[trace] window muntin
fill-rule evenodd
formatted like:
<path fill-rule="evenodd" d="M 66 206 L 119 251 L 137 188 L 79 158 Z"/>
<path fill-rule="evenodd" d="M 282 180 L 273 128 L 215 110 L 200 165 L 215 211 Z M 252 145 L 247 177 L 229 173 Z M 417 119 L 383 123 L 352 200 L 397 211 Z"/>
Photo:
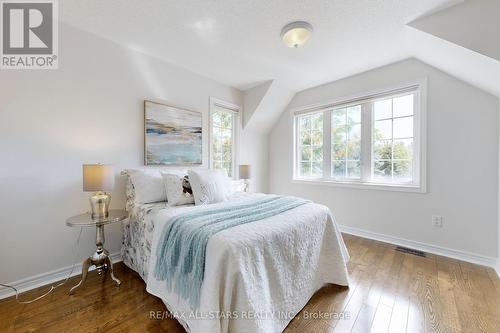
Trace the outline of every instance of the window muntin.
<path fill-rule="evenodd" d="M 298 148 L 299 170 L 299 175 L 302 177 L 321 177 L 323 173 L 323 113 L 317 113 L 298 117 Z"/>
<path fill-rule="evenodd" d="M 420 130 L 422 118 L 420 107 L 420 84 L 412 87 L 400 89 L 396 92 L 379 94 L 365 98 L 357 98 L 355 102 L 337 103 L 330 107 L 319 108 L 313 113 L 303 113 L 295 116 L 296 154 L 294 170 L 294 179 L 324 181 L 332 183 L 393 186 L 425 190 L 425 173 L 421 173 L 425 159 L 421 160 L 420 150 L 422 139 Z M 302 160 L 299 154 L 302 145 L 300 141 L 300 129 L 304 127 L 298 121 L 317 114 L 322 114 L 325 121 L 331 125 L 325 125 L 322 135 L 324 141 L 322 147 L 326 150 L 322 160 L 322 170 L 309 174 L 300 169 Z"/>
<path fill-rule="evenodd" d="M 224 169 L 229 177 L 234 177 L 235 146 L 235 125 L 236 123 L 235 119 L 237 115 L 231 110 L 226 110 L 220 107 L 216 107 L 212 112 L 212 168 L 217 169 Z"/>

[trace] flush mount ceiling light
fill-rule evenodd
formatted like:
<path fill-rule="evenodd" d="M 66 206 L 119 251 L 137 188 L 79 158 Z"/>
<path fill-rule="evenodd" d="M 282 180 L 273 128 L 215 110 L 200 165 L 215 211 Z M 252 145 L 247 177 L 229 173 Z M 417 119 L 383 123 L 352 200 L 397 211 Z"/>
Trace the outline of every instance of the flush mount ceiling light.
<path fill-rule="evenodd" d="M 288 47 L 293 48 L 297 48 L 303 45 L 309 38 L 313 30 L 311 24 L 303 21 L 297 21 L 288 24 L 284 26 L 281 32 L 281 37 L 283 41 Z"/>

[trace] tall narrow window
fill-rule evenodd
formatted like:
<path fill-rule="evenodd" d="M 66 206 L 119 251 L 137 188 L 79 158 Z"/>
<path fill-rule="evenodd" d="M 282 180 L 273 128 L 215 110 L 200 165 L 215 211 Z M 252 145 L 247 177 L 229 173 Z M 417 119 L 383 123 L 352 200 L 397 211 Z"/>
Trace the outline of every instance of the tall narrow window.
<path fill-rule="evenodd" d="M 413 128 L 414 116 L 413 107 L 414 103 L 413 98 L 413 94 L 406 95 L 393 98 L 389 98 L 374 102 L 373 153 L 373 175 L 375 179 L 379 179 L 386 182 L 411 182 L 413 178 L 413 149 L 414 133 Z"/>
<path fill-rule="evenodd" d="M 298 120 L 298 130 L 299 142 L 298 157 L 300 161 L 299 170 L 300 175 L 304 177 L 318 177 L 322 175 L 323 171 L 323 114 L 320 113 L 315 114 L 300 116 Z"/>
<path fill-rule="evenodd" d="M 331 119 L 332 123 L 331 136 L 332 142 L 331 146 L 332 148 L 332 177 L 340 179 L 345 178 L 359 179 L 361 176 L 361 105 L 340 108 L 333 110 Z"/>
<path fill-rule="evenodd" d="M 362 96 L 346 101 L 298 111 L 295 117 L 295 153 L 294 180 L 319 181 L 332 183 L 353 184 L 357 186 L 380 186 L 402 189 L 425 191 L 425 154 L 422 150 L 422 146 L 425 142 L 425 133 L 423 129 L 425 117 L 425 108 L 421 108 L 425 101 L 420 88 L 426 83 L 419 83 L 412 86 L 401 87 L 395 90 Z"/>
<path fill-rule="evenodd" d="M 236 106 L 230 107 L 211 102 L 211 152 L 210 157 L 211 163 L 211 167 L 215 169 L 224 169 L 229 177 L 235 177 L 235 172 L 237 160 L 237 140 L 236 136 L 237 130 L 237 124 L 238 112 Z"/>

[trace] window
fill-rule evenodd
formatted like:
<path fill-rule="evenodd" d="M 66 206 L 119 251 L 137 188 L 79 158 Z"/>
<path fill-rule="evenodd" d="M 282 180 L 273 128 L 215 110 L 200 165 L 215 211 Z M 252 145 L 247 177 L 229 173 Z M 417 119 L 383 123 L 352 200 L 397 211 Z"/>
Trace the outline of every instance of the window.
<path fill-rule="evenodd" d="M 210 125 L 211 129 L 210 138 L 211 143 L 210 160 L 210 164 L 213 169 L 224 169 L 229 177 L 236 178 L 237 152 L 237 135 L 239 110 L 237 106 L 221 101 L 210 99 Z"/>
<path fill-rule="evenodd" d="M 299 139 L 300 171 L 301 175 L 306 176 L 321 176 L 323 168 L 323 113 L 318 113 L 316 114 L 300 116 L 299 134 L 300 140 Z"/>
<path fill-rule="evenodd" d="M 361 108 L 359 104 L 355 106 L 339 108 L 332 111 L 331 120 L 331 135 L 332 141 L 331 145 L 332 149 L 332 177 L 340 179 L 360 179 L 361 175 Z"/>
<path fill-rule="evenodd" d="M 324 106 L 297 111 L 294 118 L 295 136 L 295 145 L 294 179 L 301 181 L 319 181 L 329 183 L 338 183 L 349 186 L 374 187 L 379 186 L 403 189 L 414 189 L 425 192 L 425 158 L 421 148 L 424 140 L 423 121 L 426 112 L 422 107 L 422 82 L 412 86 L 352 99 L 345 102 L 337 102 Z"/>
<path fill-rule="evenodd" d="M 413 128 L 414 112 L 413 108 L 414 102 L 412 93 L 394 98 L 389 98 L 374 102 L 373 150 L 373 162 L 374 178 L 386 182 L 412 183 L 413 179 L 413 145 L 414 137 Z"/>

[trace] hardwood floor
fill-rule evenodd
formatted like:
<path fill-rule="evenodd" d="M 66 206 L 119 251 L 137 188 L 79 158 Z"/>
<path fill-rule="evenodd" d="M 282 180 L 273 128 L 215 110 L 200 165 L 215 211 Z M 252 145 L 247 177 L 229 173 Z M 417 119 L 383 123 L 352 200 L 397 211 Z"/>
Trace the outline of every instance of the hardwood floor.
<path fill-rule="evenodd" d="M 500 332 L 500 281 L 492 269 L 430 254 L 426 258 L 395 251 L 395 246 L 348 235 L 344 235 L 351 257 L 349 268 L 351 287 L 327 286 L 318 291 L 300 313 L 291 322 L 284 332 L 353 332 L 357 333 L 380 332 Z M 32 304 L 20 305 L 12 297 L 0 301 L 0 332 L 184 332 L 182 326 L 174 319 L 153 319 L 150 314 L 156 311 L 166 311 L 163 302 L 145 291 L 145 284 L 136 273 L 119 263 L 115 266 L 116 274 L 123 282 L 120 288 L 115 288 L 110 279 L 104 279 L 95 272 L 91 272 L 85 286 L 71 297 L 67 294 L 71 286 L 78 282 L 79 276 L 73 278 L 65 285 L 46 298 Z M 44 287 L 21 294 L 22 299 L 32 298 L 43 292 Z"/>

